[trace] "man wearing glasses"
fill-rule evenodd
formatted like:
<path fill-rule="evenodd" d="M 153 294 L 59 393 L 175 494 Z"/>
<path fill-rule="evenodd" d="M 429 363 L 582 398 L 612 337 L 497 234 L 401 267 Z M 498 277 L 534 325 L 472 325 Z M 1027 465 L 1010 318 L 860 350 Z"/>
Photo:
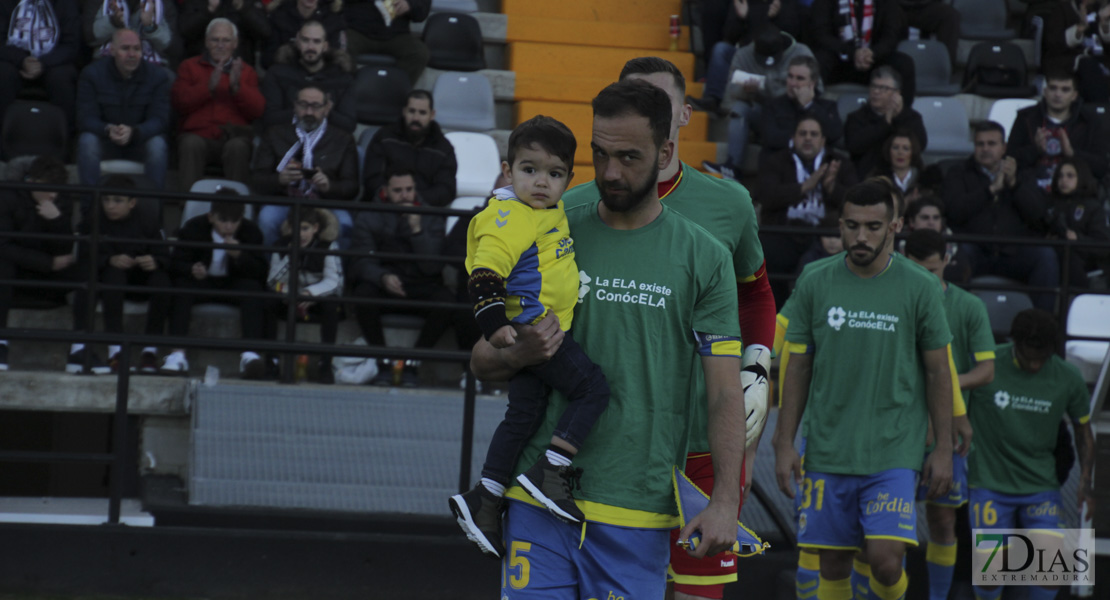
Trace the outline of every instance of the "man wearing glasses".
<path fill-rule="evenodd" d="M 907 131 L 915 135 L 919 141 L 923 150 L 927 147 L 928 138 L 921 115 L 913 109 L 911 103 L 905 101 L 902 91 L 902 80 L 897 70 L 889 66 L 880 66 L 873 71 L 870 80 L 868 103 L 848 115 L 845 125 L 845 142 L 860 179 L 866 178 L 879 162 L 879 158 L 884 141 L 896 132 Z"/>
<path fill-rule="evenodd" d="M 309 198 L 354 200 L 359 190 L 357 147 L 351 133 L 329 125 L 328 115 L 332 107 L 332 100 L 328 94 L 313 84 L 299 90 L 294 106 L 294 122 L 269 127 L 256 151 L 252 173 L 253 191 L 261 195 L 284 195 Z M 266 243 L 272 245 L 280 236 L 280 228 L 290 210 L 288 206 L 267 205 L 260 210 L 258 221 Z M 346 247 L 353 221 L 346 210 L 332 210 L 340 224 L 340 246 Z"/>

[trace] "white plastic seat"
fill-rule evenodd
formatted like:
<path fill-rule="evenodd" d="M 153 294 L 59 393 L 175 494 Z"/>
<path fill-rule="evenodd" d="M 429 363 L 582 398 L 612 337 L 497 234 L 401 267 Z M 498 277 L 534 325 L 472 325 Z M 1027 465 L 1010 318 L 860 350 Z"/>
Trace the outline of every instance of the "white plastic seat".
<path fill-rule="evenodd" d="M 445 135 L 454 148 L 457 161 L 456 182 L 456 197 L 473 196 L 486 197 L 491 191 L 501 169 L 501 157 L 496 143 L 492 137 L 483 133 L 465 132 L 450 132 Z"/>
<path fill-rule="evenodd" d="M 1010 132 L 1019 110 L 1036 104 L 1037 100 L 1026 98 L 1009 98 L 1005 99 L 996 100 L 992 105 L 987 119 L 998 123 L 1005 129 L 1005 139 L 1009 140 Z"/>
<path fill-rule="evenodd" d="M 919 96 L 914 100 L 913 107 L 920 114 L 928 130 L 928 145 L 925 152 L 933 154 L 968 156 L 974 148 L 971 141 L 969 120 L 963 103 L 954 97 Z"/>
<path fill-rule="evenodd" d="M 1092 294 L 1084 294 L 1073 298 L 1069 309 L 1066 328 L 1068 336 L 1095 337 L 1110 340 L 1110 295 Z M 1067 341 L 1065 353 L 1068 361 L 1078 367 L 1088 384 L 1094 384 L 1097 380 L 1103 362 L 1110 347 L 1110 342 L 1079 340 Z"/>

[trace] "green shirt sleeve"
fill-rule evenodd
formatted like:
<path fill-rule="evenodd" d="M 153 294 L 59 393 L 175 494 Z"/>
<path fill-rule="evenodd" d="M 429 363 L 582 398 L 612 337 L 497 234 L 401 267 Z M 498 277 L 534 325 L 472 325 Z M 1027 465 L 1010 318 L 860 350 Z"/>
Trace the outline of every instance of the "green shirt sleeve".
<path fill-rule="evenodd" d="M 994 359 L 995 353 L 995 342 L 986 307 L 982 300 L 972 295 L 970 299 L 966 326 L 968 331 L 969 349 L 973 359 L 977 362 Z"/>
<path fill-rule="evenodd" d="M 703 265 L 714 264 L 714 268 L 701 271 L 705 275 L 699 275 L 699 292 L 693 312 L 693 331 L 705 333 L 738 337 L 740 333 L 738 324 L 735 317 L 738 311 L 737 286 L 733 273 L 733 264 L 724 247 L 717 243 L 704 245 L 714 249 L 712 257 L 707 257 Z"/>
<path fill-rule="evenodd" d="M 810 306 L 812 298 L 810 281 L 814 278 L 807 277 L 804 271 L 802 276 L 798 279 L 796 287 L 783 308 L 782 315 L 789 324 L 784 339 L 790 343 L 803 344 L 810 347 L 813 343 L 813 337 Z"/>
<path fill-rule="evenodd" d="M 938 280 L 937 285 L 926 284 L 921 286 L 921 291 L 918 295 L 917 320 L 917 333 L 919 348 L 924 351 L 933 350 L 944 347 L 952 341 L 952 335 L 948 323 L 943 300 L 943 293 Z"/>

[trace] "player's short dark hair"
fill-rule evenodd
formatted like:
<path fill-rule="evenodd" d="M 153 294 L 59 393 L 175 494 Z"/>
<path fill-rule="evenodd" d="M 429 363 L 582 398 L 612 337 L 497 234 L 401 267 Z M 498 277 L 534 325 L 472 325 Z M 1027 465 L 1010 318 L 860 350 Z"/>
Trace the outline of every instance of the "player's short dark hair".
<path fill-rule="evenodd" d="M 943 259 L 947 251 L 947 246 L 943 234 L 931 229 L 918 229 L 911 232 L 906 240 L 905 249 L 906 255 L 919 260 L 926 260 L 935 254 Z"/>
<path fill-rule="evenodd" d="M 434 110 L 434 100 L 432 95 L 429 91 L 422 89 L 413 89 L 406 96 L 405 101 L 403 106 L 408 106 L 410 99 L 423 99 L 428 101 L 429 106 L 429 110 Z"/>
<path fill-rule="evenodd" d="M 988 120 L 978 121 L 972 125 L 973 134 L 973 138 L 979 134 L 994 131 L 998 132 L 1004 141 L 1006 140 L 1005 128 L 1000 124 L 994 121 Z"/>
<path fill-rule="evenodd" d="M 1060 337 L 1059 327 L 1055 318 L 1051 313 L 1042 309 L 1033 308 L 1024 310 L 1018 313 L 1012 321 L 1010 335 L 1016 345 L 1020 346 L 1025 350 L 1043 356 L 1047 356 L 1055 351 Z"/>
<path fill-rule="evenodd" d="M 879 175 L 874 175 L 865 179 L 863 183 L 871 183 L 884 189 L 892 199 L 893 218 L 900 218 L 904 210 L 904 195 L 901 189 L 893 181 L 890 177 Z"/>
<path fill-rule="evenodd" d="M 64 184 L 68 182 L 68 173 L 64 164 L 55 158 L 48 156 L 38 156 L 31 163 L 25 175 L 26 179 L 52 184 Z"/>
<path fill-rule="evenodd" d="M 661 148 L 669 136 L 671 125 L 671 105 L 669 97 L 660 88 L 641 80 L 629 79 L 612 83 L 601 91 L 592 101 L 592 106 L 595 117 L 609 118 L 631 114 L 647 118 L 651 127 L 653 140 L 657 148 Z"/>
<path fill-rule="evenodd" d="M 887 215 L 892 221 L 896 216 L 896 209 L 891 189 L 875 178 L 871 178 L 848 188 L 845 195 L 844 204 L 853 204 L 859 206 L 872 206 L 882 204 L 887 208 Z"/>
<path fill-rule="evenodd" d="M 562 161 L 568 170 L 572 170 L 577 144 L 573 134 L 565 124 L 551 117 L 541 115 L 537 115 L 520 124 L 514 129 L 509 138 L 507 156 L 509 165 L 514 165 L 517 152 L 524 148 L 530 148 L 537 147 L 558 158 Z"/>
<path fill-rule="evenodd" d="M 905 214 L 907 221 L 913 221 L 923 208 L 931 206 L 937 208 L 939 213 L 944 217 L 945 209 L 943 201 L 935 195 L 929 194 L 921 196 L 907 206 Z"/>
<path fill-rule="evenodd" d="M 656 73 L 667 73 L 671 75 L 680 95 L 685 96 L 686 84 L 685 77 L 676 65 L 665 59 L 658 57 L 651 56 L 634 58 L 626 62 L 619 76 L 620 81 L 631 75 L 650 75 Z"/>
<path fill-rule="evenodd" d="M 107 188 L 121 188 L 130 190 L 134 190 L 138 187 L 135 181 L 130 175 L 116 173 L 107 175 L 101 182 L 101 186 Z"/>
<path fill-rule="evenodd" d="M 397 177 L 411 176 L 415 182 L 417 178 L 414 168 L 398 165 L 388 167 L 384 173 L 383 180 L 387 185 L 392 178 Z"/>

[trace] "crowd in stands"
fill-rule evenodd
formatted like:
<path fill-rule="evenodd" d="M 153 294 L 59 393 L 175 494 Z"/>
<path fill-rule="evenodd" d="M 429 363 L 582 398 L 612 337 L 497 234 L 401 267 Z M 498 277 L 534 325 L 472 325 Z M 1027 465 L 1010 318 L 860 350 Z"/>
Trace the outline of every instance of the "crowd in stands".
<path fill-rule="evenodd" d="M 911 37 L 939 40 L 956 70 L 962 17 L 951 3 L 940 0 L 717 0 L 702 3 L 708 65 L 703 97 L 687 99 L 696 108 L 729 120 L 727 161 L 702 163 L 707 170 L 748 182 L 765 224 L 806 228 L 834 225 L 845 186 L 877 174 L 892 179 L 906 196 L 910 215 L 937 211 L 935 224 L 953 234 L 1110 241 L 1105 205 L 1108 152 L 1105 107 L 1110 98 L 1110 64 L 1102 45 L 1110 41 L 1110 3 L 1031 0 L 1025 15 L 1010 14 L 1010 23 L 1027 32 L 1037 16 L 1043 37 L 1037 104 L 1020 110 L 1012 124 L 973 123 L 974 150 L 962 163 L 950 154 L 933 157 L 952 159 L 926 166 L 931 125 L 914 106 L 919 65 L 899 45 Z M 1065 259 L 1063 247 L 963 243 L 952 245 L 951 280 L 963 284 L 981 275 L 997 275 L 1042 288 L 1057 288 L 1065 271 L 1071 288 L 1088 286 L 1088 273 L 1110 266 L 1104 250 L 1089 247 L 1073 250 Z M 806 252 L 821 253 L 815 236 L 765 233 L 761 236 L 779 306 L 789 294 L 789 283 L 776 277 L 800 272 Z M 840 93 L 856 93 L 850 84 L 866 84 L 866 97 L 849 112 L 823 96 L 832 85 Z M 1036 307 L 1054 311 L 1060 298 L 1050 291 L 1031 293 Z M 758 170 L 745 156 L 750 140 L 759 144 Z M 1057 186 L 1063 168 L 1066 192 Z"/>
<path fill-rule="evenodd" d="M 371 0 L 12 0 L 3 4 L 8 39 L 0 51 L 0 112 L 18 98 L 45 99 L 64 112 L 80 183 L 135 192 L 93 197 L 42 191 L 0 192 L 0 232 L 88 234 L 96 221 L 101 234 L 120 239 L 75 251 L 71 241 L 6 238 L 0 241 L 0 278 L 84 282 L 93 273 L 102 284 L 190 289 L 196 294 L 149 293 L 145 333 L 187 336 L 195 303 L 214 301 L 239 304 L 243 339 L 271 339 L 287 306 L 279 293 L 289 288 L 291 247 L 299 244 L 299 296 L 392 298 L 454 302 L 457 296 L 443 284 L 443 261 L 350 260 L 310 249 L 375 251 L 439 255 L 446 239 L 444 216 L 303 208 L 298 223 L 291 222 L 290 207 L 223 200 L 183 223 L 175 236 L 179 241 L 272 246 L 271 252 L 146 243 L 164 239 L 161 200 L 151 199 L 172 180 L 184 192 L 200 179 L 216 177 L 243 183 L 253 194 L 334 200 L 445 206 L 455 199 L 455 151 L 436 122 L 431 93 L 413 90 L 396 122 L 377 131 L 363 160 L 356 145 L 355 57 L 367 53 L 391 56 L 414 83 L 429 61 L 428 49 L 409 27 L 428 18 L 431 0 L 398 0 L 388 20 Z M 461 347 L 469 347 L 478 336 L 468 312 L 408 310 L 428 318 L 416 346 L 432 347 L 448 325 L 455 325 Z M 298 302 L 297 317 L 318 319 L 323 343 L 335 343 L 343 302 Z M 57 185 L 69 181 L 64 163 L 41 155 L 16 165 L 23 181 Z M 107 362 L 81 344 L 71 345 L 66 371 L 104 373 L 118 368 L 120 346 L 109 346 Z M 188 372 L 185 349 L 142 348 L 139 372 Z M 392 308 L 360 304 L 355 312 L 365 340 L 384 346 L 381 315 Z M 122 333 L 124 292 L 99 291 L 105 331 Z M 245 378 L 276 377 L 276 357 L 248 351 L 241 354 L 240 371 Z M 101 160 L 122 159 L 143 163 L 143 177 L 101 173 Z M 74 301 L 73 326 L 78 332 L 91 329 L 84 291 Z M 0 326 L 20 291 L 0 285 Z M 273 297 L 204 296 L 206 291 L 273 292 Z M 321 382 L 332 381 L 331 358 L 324 356 L 318 370 Z M 7 369 L 7 342 L 0 343 L 0 369 Z M 406 384 L 416 380 L 414 363 L 403 371 Z M 238 195 L 226 187 L 217 194 Z"/>

